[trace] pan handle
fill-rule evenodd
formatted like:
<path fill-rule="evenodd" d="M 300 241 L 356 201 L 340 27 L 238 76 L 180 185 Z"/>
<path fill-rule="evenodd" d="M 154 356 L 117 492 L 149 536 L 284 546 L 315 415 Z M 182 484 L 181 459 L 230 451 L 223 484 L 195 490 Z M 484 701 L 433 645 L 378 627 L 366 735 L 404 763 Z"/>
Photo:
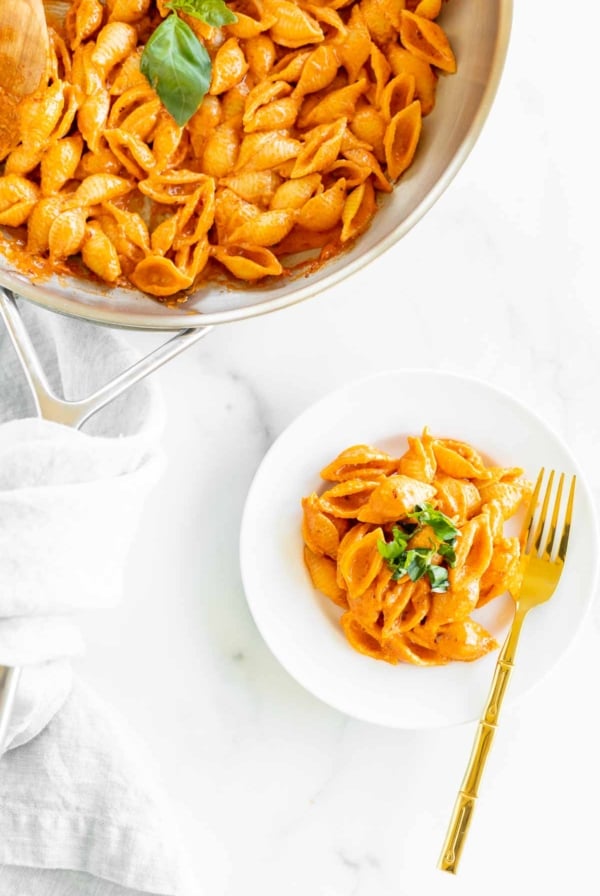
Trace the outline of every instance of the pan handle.
<path fill-rule="evenodd" d="M 81 400 L 73 401 L 60 398 L 52 392 L 19 312 L 15 296 L 7 290 L 0 288 L 0 313 L 29 384 L 35 403 L 38 417 L 78 428 L 94 414 L 139 381 L 209 333 L 212 327 L 199 327 L 180 330 L 167 341 L 142 358 L 91 395 Z"/>
<path fill-rule="evenodd" d="M 35 404 L 37 416 L 47 420 L 78 428 L 94 414 L 139 381 L 209 333 L 212 327 L 202 327 L 183 329 L 88 397 L 77 401 L 68 401 L 56 396 L 50 387 L 19 311 L 15 295 L 11 292 L 0 287 L 0 315 L 6 326 L 10 339 L 27 379 Z M 5 741 L 9 722 L 15 700 L 20 672 L 20 668 L 0 666 L 0 756 Z"/>

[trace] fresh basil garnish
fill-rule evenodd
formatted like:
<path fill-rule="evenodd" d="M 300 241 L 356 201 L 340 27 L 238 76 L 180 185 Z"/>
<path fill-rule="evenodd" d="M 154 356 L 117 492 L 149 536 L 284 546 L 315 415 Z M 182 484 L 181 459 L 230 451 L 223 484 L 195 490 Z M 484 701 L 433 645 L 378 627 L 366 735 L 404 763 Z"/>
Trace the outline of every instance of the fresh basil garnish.
<path fill-rule="evenodd" d="M 212 75 L 212 62 L 209 53 L 188 24 L 173 11 L 154 31 L 146 43 L 140 62 L 140 69 L 158 95 L 163 104 L 179 126 L 184 126 L 199 107 L 210 86 Z M 215 27 L 236 22 L 237 18 L 222 0 L 172 0 L 167 6 L 172 10 L 178 9 Z"/>
<path fill-rule="evenodd" d="M 445 566 L 432 563 L 433 555 L 438 553 L 452 569 L 456 562 L 455 544 L 460 533 L 449 518 L 428 504 L 416 507 L 408 517 L 411 522 L 402 526 L 398 525 L 392 529 L 392 540 L 388 542 L 382 540 L 378 540 L 378 549 L 392 571 L 392 579 L 397 580 L 406 575 L 414 582 L 427 575 L 433 592 L 446 592 L 449 587 L 448 571 Z M 438 543 L 432 543 L 430 547 L 409 548 L 408 544 L 412 536 L 427 526 L 432 530 Z"/>
<path fill-rule="evenodd" d="M 171 10 L 179 10 L 193 17 L 200 19 L 210 26 L 215 27 L 220 27 L 224 25 L 236 23 L 237 17 L 228 7 L 224 0 L 172 0 L 164 5 Z"/>

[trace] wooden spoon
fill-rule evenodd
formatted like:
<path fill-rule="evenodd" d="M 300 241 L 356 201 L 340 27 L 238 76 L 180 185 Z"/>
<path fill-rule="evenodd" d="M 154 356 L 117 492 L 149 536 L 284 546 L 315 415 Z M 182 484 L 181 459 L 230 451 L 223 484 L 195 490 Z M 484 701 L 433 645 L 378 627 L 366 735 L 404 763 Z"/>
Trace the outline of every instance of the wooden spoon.
<path fill-rule="evenodd" d="M 36 91 L 46 71 L 49 52 L 49 41 L 43 0 L 0 0 L 0 161 L 4 158 L 19 141 L 18 105 L 20 100 Z"/>

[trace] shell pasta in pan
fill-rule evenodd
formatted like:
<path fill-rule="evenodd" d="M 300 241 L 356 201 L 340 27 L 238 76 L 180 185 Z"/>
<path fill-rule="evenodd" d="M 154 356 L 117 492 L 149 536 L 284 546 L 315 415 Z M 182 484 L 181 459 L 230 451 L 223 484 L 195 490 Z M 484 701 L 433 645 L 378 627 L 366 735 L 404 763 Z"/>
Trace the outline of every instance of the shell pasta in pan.
<path fill-rule="evenodd" d="M 439 665 L 454 661 L 474 661 L 499 646 L 489 632 L 473 617 L 474 611 L 518 586 L 520 551 L 519 538 L 505 533 L 505 524 L 528 502 L 533 488 L 521 469 L 488 465 L 474 446 L 454 439 L 435 437 L 426 427 L 420 436 L 408 436 L 406 451 L 398 458 L 370 445 L 354 445 L 344 450 L 320 472 L 327 487 L 302 498 L 302 531 L 305 563 L 314 587 L 342 609 L 340 624 L 351 647 L 364 654 L 394 664 L 402 662 L 423 666 Z"/>
<path fill-rule="evenodd" d="M 62 273 L 79 273 L 109 284 L 131 286 L 159 299 L 183 300 L 191 290 L 218 278 L 241 283 L 283 277 L 300 256 L 318 265 L 351 244 L 369 225 L 378 208 L 378 198 L 395 188 L 412 162 L 420 140 L 423 118 L 433 111 L 440 74 L 453 74 L 457 59 L 439 21 L 442 0 L 238 0 L 155 0 L 73 0 L 63 19 L 50 20 L 50 57 L 42 86 L 20 104 L 20 143 L 0 151 L 0 224 L 10 236 L 10 261 L 34 279 Z"/>

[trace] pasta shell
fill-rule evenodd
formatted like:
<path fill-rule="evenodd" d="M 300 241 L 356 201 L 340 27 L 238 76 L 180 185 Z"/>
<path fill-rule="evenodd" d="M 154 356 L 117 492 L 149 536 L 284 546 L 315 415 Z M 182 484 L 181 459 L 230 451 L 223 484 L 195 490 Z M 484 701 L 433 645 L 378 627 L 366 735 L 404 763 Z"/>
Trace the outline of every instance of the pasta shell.
<path fill-rule="evenodd" d="M 206 181 L 206 174 L 179 168 L 175 171 L 158 174 L 154 173 L 150 176 L 139 182 L 138 187 L 143 194 L 162 205 L 184 204 L 200 185 Z"/>
<path fill-rule="evenodd" d="M 240 151 L 240 134 L 234 124 L 226 122 L 217 127 L 207 138 L 202 155 L 202 169 L 204 173 L 216 177 L 225 177 L 235 170 Z M 270 166 L 265 164 L 265 168 Z"/>
<path fill-rule="evenodd" d="M 337 224 L 341 218 L 346 196 L 346 181 L 341 177 L 329 188 L 319 193 L 308 201 L 299 212 L 297 219 L 297 223 L 309 230 L 322 231 L 328 231 Z"/>
<path fill-rule="evenodd" d="M 192 286 L 193 281 L 191 277 L 182 273 L 168 257 L 150 255 L 139 262 L 131 273 L 130 278 L 133 284 L 142 291 L 159 298 L 169 297 Z"/>
<path fill-rule="evenodd" d="M 442 0 L 419 0 L 414 10 L 415 14 L 432 20 L 437 18 L 441 12 Z"/>
<path fill-rule="evenodd" d="M 332 559 L 324 555 L 315 553 L 305 546 L 304 551 L 304 561 L 309 573 L 313 586 L 324 595 L 334 602 L 338 606 L 344 609 L 348 608 L 346 593 L 336 582 L 336 564 Z"/>
<path fill-rule="evenodd" d="M 373 481 L 392 472 L 396 465 L 394 459 L 387 453 L 369 445 L 361 444 L 349 447 L 343 451 L 320 471 L 320 475 L 324 480 L 340 482 L 350 479 L 366 479 Z"/>
<path fill-rule="evenodd" d="M 108 19 L 109 22 L 117 22 L 134 23 L 138 22 L 145 16 L 149 9 L 150 5 L 150 0 L 112 0 L 108 5 L 110 11 Z"/>
<path fill-rule="evenodd" d="M 326 512 L 334 517 L 349 518 L 357 518 L 361 508 L 367 503 L 372 492 L 379 484 L 377 480 L 371 481 L 363 479 L 350 479 L 339 483 L 326 491 L 320 496 L 321 505 Z"/>
<path fill-rule="evenodd" d="M 324 39 L 323 31 L 316 20 L 294 3 L 284 0 L 266 0 L 264 5 L 266 13 L 274 16 L 276 20 L 270 29 L 270 34 L 275 43 L 284 47 L 297 48 L 306 44 L 319 42 Z"/>
<path fill-rule="evenodd" d="M 40 166 L 40 183 L 42 194 L 47 196 L 57 192 L 74 176 L 80 161 L 83 148 L 83 140 L 79 134 L 74 135 L 57 141 L 51 145 L 42 158 Z"/>
<path fill-rule="evenodd" d="M 412 73 L 403 72 L 391 78 L 382 90 L 380 101 L 381 112 L 386 121 L 390 121 L 399 112 L 404 109 L 412 103 L 415 97 L 415 88 L 416 84 L 415 77 Z"/>
<path fill-rule="evenodd" d="M 243 223 L 231 232 L 228 241 L 235 244 L 251 244 L 257 246 L 273 246 L 280 242 L 289 232 L 293 226 L 296 219 L 296 211 L 292 209 L 276 209 L 260 213 L 249 221 Z"/>
<path fill-rule="evenodd" d="M 431 602 L 430 589 L 424 577 L 414 582 L 406 577 L 396 582 L 390 581 L 382 597 L 383 618 L 382 635 L 384 641 L 397 634 L 410 631 L 420 624 L 425 618 L 429 610 Z"/>
<path fill-rule="evenodd" d="M 259 108 L 252 117 L 244 115 L 246 133 L 262 130 L 288 129 L 292 127 L 296 121 L 299 107 L 299 99 L 292 97 L 287 97 L 272 102 Z"/>
<path fill-rule="evenodd" d="M 212 78 L 209 93 L 213 95 L 221 94 L 235 86 L 242 80 L 248 69 L 248 64 L 237 38 L 231 37 L 219 48 L 212 62 Z"/>
<path fill-rule="evenodd" d="M 92 174 L 84 179 L 73 194 L 69 202 L 70 206 L 78 206 L 87 207 L 99 204 L 114 199 L 127 193 L 132 189 L 132 183 L 127 179 L 118 176 L 107 174 Z"/>
<path fill-rule="evenodd" d="M 238 279 L 253 281 L 269 276 L 277 276 L 282 272 L 283 268 L 276 256 L 266 248 L 253 246 L 216 246 L 212 251 L 214 257 Z"/>
<path fill-rule="evenodd" d="M 484 514 L 480 514 L 467 522 L 462 528 L 456 549 L 456 560 L 455 565 L 449 572 L 450 591 L 460 591 L 472 582 L 478 583 L 491 562 L 493 551 L 493 544 L 488 517 Z"/>
<path fill-rule="evenodd" d="M 77 126 L 89 150 L 95 153 L 101 149 L 102 135 L 106 125 L 110 109 L 110 97 L 107 91 L 103 90 L 85 99 L 77 113 Z"/>
<path fill-rule="evenodd" d="M 360 7 L 370 34 L 373 40 L 380 45 L 384 45 L 394 40 L 397 36 L 397 28 L 399 24 L 398 14 L 393 5 L 389 0 L 360 0 Z"/>
<path fill-rule="evenodd" d="M 352 612 L 349 611 L 343 614 L 340 619 L 340 624 L 349 643 L 356 651 L 372 658 L 382 660 L 386 659 L 386 655 L 381 641 L 363 627 Z M 398 660 L 390 659 L 390 662 L 398 662 Z"/>
<path fill-rule="evenodd" d="M 97 222 L 90 221 L 86 226 L 85 237 L 81 249 L 82 259 L 88 268 L 104 281 L 112 283 L 117 281 L 121 273 L 121 267 L 116 250 L 113 244 L 103 231 Z"/>
<path fill-rule="evenodd" d="M 493 501 L 500 507 L 504 519 L 507 519 L 514 515 L 521 505 L 528 492 L 521 487 L 522 486 L 512 483 L 494 482 L 489 484 L 483 483 L 479 486 L 479 491 L 483 504 Z"/>
<path fill-rule="evenodd" d="M 104 136 L 110 149 L 131 177 L 137 180 L 145 178 L 156 166 L 156 161 L 152 152 L 146 143 L 133 134 L 120 129 L 105 129 Z"/>
<path fill-rule="evenodd" d="M 334 559 L 337 555 L 340 541 L 340 533 L 333 520 L 322 509 L 319 498 L 315 492 L 302 500 L 303 519 L 302 524 L 302 533 L 305 544 L 309 547 L 312 552 L 318 555 L 324 554 Z"/>
<path fill-rule="evenodd" d="M 409 50 L 416 56 L 446 72 L 453 73 L 457 70 L 456 60 L 451 46 L 444 30 L 435 22 L 403 9 L 400 20 L 400 35 L 403 46 Z"/>
<path fill-rule="evenodd" d="M 49 250 L 49 237 L 50 227 L 62 209 L 63 201 L 61 197 L 41 198 L 33 208 L 27 222 L 27 251 L 34 255 L 43 255 Z"/>
<path fill-rule="evenodd" d="M 384 137 L 384 148 L 388 175 L 393 181 L 397 180 L 410 165 L 412 161 L 420 138 L 422 120 L 420 102 L 416 100 L 395 114 L 387 126 Z"/>
<path fill-rule="evenodd" d="M 437 464 L 432 444 L 432 440 L 428 433 L 424 432 L 422 437 L 407 436 L 408 449 L 400 458 L 398 464 L 398 471 L 405 475 L 428 483 L 432 482 L 436 472 Z"/>
<path fill-rule="evenodd" d="M 448 476 L 442 473 L 438 473 L 434 481 L 437 491 L 438 507 L 445 514 L 453 519 L 460 525 L 480 510 L 482 502 L 481 496 L 476 486 L 468 480 Z"/>
<path fill-rule="evenodd" d="M 433 110 L 435 103 L 437 83 L 438 78 L 431 66 L 428 62 L 416 56 L 398 44 L 392 44 L 387 49 L 387 57 L 395 76 L 402 74 L 411 75 L 415 78 L 415 98 L 420 101 L 422 116 L 427 116 Z"/>
<path fill-rule="evenodd" d="M 249 74 L 258 82 L 268 77 L 274 65 L 276 57 L 276 49 L 273 40 L 267 34 L 260 34 L 245 41 L 245 53 L 249 68 Z"/>
<path fill-rule="evenodd" d="M 141 215 L 135 212 L 123 209 L 108 200 L 102 205 L 114 218 L 128 240 L 134 245 L 138 247 L 146 254 L 150 254 L 150 240 L 147 226 Z"/>
<path fill-rule="evenodd" d="M 324 125 L 332 121 L 353 117 L 358 99 L 368 90 L 368 80 L 364 78 L 354 83 L 342 88 L 330 92 L 321 100 L 306 114 L 301 117 L 300 123 L 302 127 L 313 127 L 317 125 Z"/>
<path fill-rule="evenodd" d="M 74 208 L 61 212 L 50 225 L 48 236 L 48 245 L 50 256 L 55 259 L 64 258 L 76 254 L 80 251 L 85 237 L 86 229 L 87 209 Z"/>
<path fill-rule="evenodd" d="M 116 67 L 111 76 L 111 81 L 109 89 L 110 96 L 119 96 L 128 90 L 136 86 L 147 86 L 147 80 L 140 70 L 140 62 L 143 50 L 143 47 L 138 46 L 135 51 L 131 53 L 121 62 Z"/>
<path fill-rule="evenodd" d="M 59 81 L 51 85 L 42 93 L 37 93 L 21 101 L 19 113 L 20 117 L 20 130 L 29 152 L 41 148 L 45 148 L 50 137 L 58 125 L 64 113 L 66 101 L 66 85 Z"/>
<path fill-rule="evenodd" d="M 6 224 L 10 226 L 18 226 L 25 221 L 39 197 L 39 190 L 37 186 L 26 178 L 13 174 L 8 174 L 0 178 L 0 223 Z M 13 219 L 19 222 L 13 224 Z"/>
<path fill-rule="evenodd" d="M 352 8 L 348 22 L 347 32 L 345 36 L 337 40 L 336 47 L 340 63 L 347 71 L 349 83 L 355 82 L 359 73 L 371 55 L 371 36 L 360 4 L 355 4 Z"/>
<path fill-rule="evenodd" d="M 272 208 L 293 208 L 300 209 L 313 195 L 319 191 L 321 184 L 321 176 L 316 173 L 303 177 L 285 180 L 281 183 L 275 192 L 270 204 Z"/>
<path fill-rule="evenodd" d="M 137 42 L 137 32 L 134 26 L 123 22 L 114 21 L 106 24 L 98 34 L 94 50 L 91 57 L 91 63 L 99 73 L 104 82 L 113 68 L 135 50 Z"/>
<path fill-rule="evenodd" d="M 290 136 L 286 129 L 271 131 L 262 131 L 245 136 L 242 142 L 236 166 L 237 171 L 242 169 L 258 171 L 270 168 L 276 168 L 284 162 L 297 156 L 301 146 L 301 142 Z"/>
<path fill-rule="evenodd" d="M 376 188 L 381 192 L 390 193 L 393 189 L 392 185 L 384 173 L 380 164 L 372 152 L 361 148 L 343 148 L 343 156 L 348 160 L 353 162 L 361 167 L 368 168 L 373 177 Z M 354 215 L 356 209 L 352 208 L 351 214 Z"/>
<path fill-rule="evenodd" d="M 479 452 L 467 443 L 455 440 L 445 439 L 436 439 L 433 443 L 433 449 L 438 467 L 441 472 L 456 478 L 464 478 L 479 477 L 486 480 L 491 477 L 486 468 L 484 462 Z"/>
<path fill-rule="evenodd" d="M 353 115 L 349 125 L 352 133 L 356 135 L 359 140 L 363 141 L 371 147 L 377 159 L 381 162 L 385 160 L 384 143 L 384 138 L 386 130 L 386 120 L 384 114 L 378 109 L 370 105 L 364 105 L 358 109 Z"/>
<path fill-rule="evenodd" d="M 339 66 L 339 50 L 331 43 L 326 43 L 318 46 L 307 57 L 298 80 L 294 93 L 299 96 L 323 90 L 331 84 L 337 74 Z"/>
<path fill-rule="evenodd" d="M 355 238 L 366 229 L 376 211 L 376 201 L 373 187 L 370 180 L 366 180 L 356 187 L 347 197 L 342 214 L 342 221 L 343 225 L 340 238 L 343 243 Z"/>
<path fill-rule="evenodd" d="M 431 500 L 435 494 L 435 488 L 428 484 L 401 474 L 395 474 L 379 482 L 371 492 L 366 503 L 358 511 L 356 516 L 360 521 L 381 524 L 398 521 L 414 511 L 415 507 Z"/>
<path fill-rule="evenodd" d="M 86 152 L 82 157 L 79 165 L 75 173 L 76 179 L 81 180 L 92 174 L 118 174 L 121 170 L 121 163 L 107 146 L 96 152 Z"/>
<path fill-rule="evenodd" d="M 368 589 L 382 568 L 383 558 L 378 549 L 378 542 L 383 539 L 383 532 L 379 527 L 370 531 L 361 538 L 347 544 L 345 548 L 340 547 L 338 562 L 338 568 L 348 594 L 348 598 L 350 602 Z"/>
<path fill-rule="evenodd" d="M 238 38 L 246 40 L 253 38 L 268 30 L 277 20 L 274 14 L 265 14 L 263 4 L 257 0 L 245 0 L 228 4 L 238 21 L 227 26 L 227 32 Z"/>
<path fill-rule="evenodd" d="M 520 546 L 518 537 L 502 537 L 495 541 L 492 557 L 489 565 L 481 577 L 479 598 L 476 606 L 480 608 L 496 597 L 508 592 L 515 596 L 518 592 L 520 573 Z"/>
<path fill-rule="evenodd" d="M 102 25 L 104 14 L 104 7 L 99 0 L 75 0 L 67 11 L 64 22 L 66 35 L 72 50 L 76 49 L 81 43 L 94 35 Z"/>
<path fill-rule="evenodd" d="M 319 125 L 304 135 L 304 143 L 298 152 L 296 160 L 291 173 L 292 178 L 301 177 L 314 172 L 324 170 L 335 162 L 340 151 L 341 144 L 346 126 L 346 119 L 342 118 L 338 121 L 328 124 Z"/>
<path fill-rule="evenodd" d="M 201 238 L 193 244 L 186 245 L 176 252 L 175 262 L 178 268 L 187 276 L 189 276 L 194 281 L 204 269 L 210 257 L 210 244 L 206 238 Z"/>
<path fill-rule="evenodd" d="M 201 158 L 208 137 L 222 121 L 221 108 L 221 102 L 218 97 L 206 95 L 203 101 L 198 109 L 190 119 L 186 127 L 191 143 L 193 153 L 195 157 Z"/>
<path fill-rule="evenodd" d="M 472 662 L 482 657 L 499 646 L 497 642 L 485 628 L 477 622 L 471 619 L 464 619 L 451 622 L 440 626 L 435 633 L 435 649 L 438 655 L 449 661 Z"/>
<path fill-rule="evenodd" d="M 257 205 L 269 205 L 272 201 L 278 188 L 282 182 L 282 178 L 272 170 L 263 171 L 248 171 L 222 178 L 219 183 L 226 186 L 247 202 Z"/>

